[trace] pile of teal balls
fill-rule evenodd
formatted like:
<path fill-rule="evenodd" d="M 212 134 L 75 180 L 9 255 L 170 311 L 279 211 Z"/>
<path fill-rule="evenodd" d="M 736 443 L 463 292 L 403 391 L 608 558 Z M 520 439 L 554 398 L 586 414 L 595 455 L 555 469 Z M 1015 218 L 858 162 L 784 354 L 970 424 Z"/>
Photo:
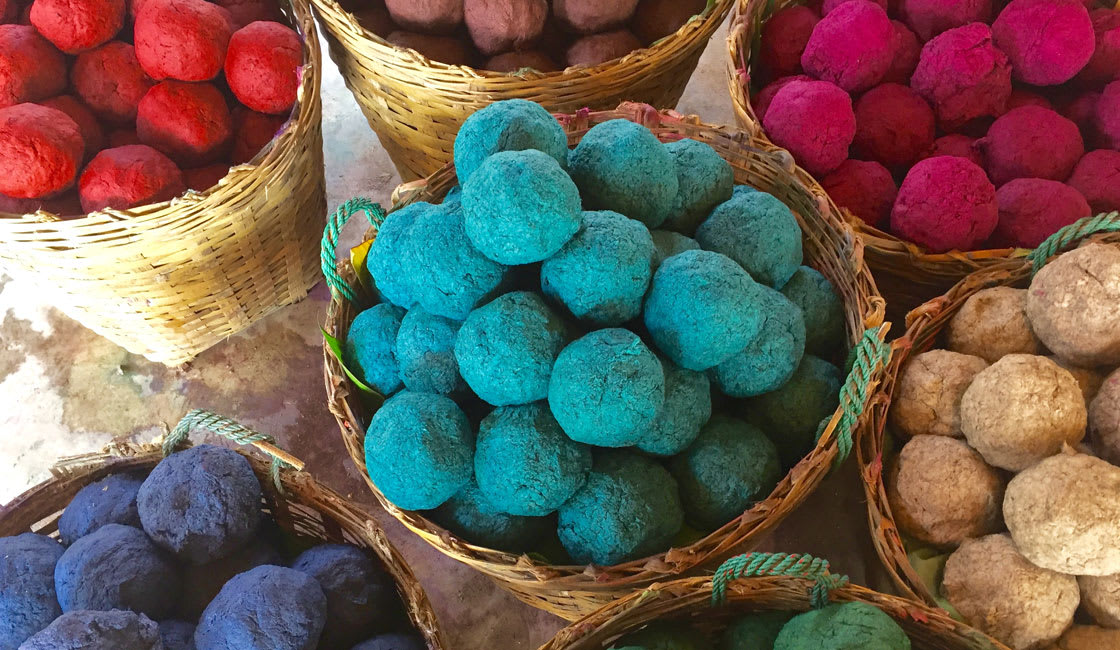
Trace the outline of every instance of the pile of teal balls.
<path fill-rule="evenodd" d="M 388 214 L 369 250 L 365 265 L 382 301 L 358 314 L 342 347 L 349 371 L 386 398 L 367 425 L 365 447 L 368 475 L 383 495 L 401 509 L 419 511 L 468 543 L 511 552 L 539 552 L 557 563 L 618 564 L 666 551 L 687 528 L 715 531 L 767 497 L 787 470 L 813 448 L 819 424 L 831 416 L 838 402 L 840 362 L 845 354 L 843 304 L 828 279 L 804 263 L 799 222 L 787 206 L 770 194 L 734 184 L 733 168 L 709 145 L 688 138 L 662 143 L 648 128 L 620 118 L 595 125 L 569 152 L 565 130 L 545 109 L 529 101 L 514 100 L 492 104 L 469 117 L 456 137 L 454 154 L 459 182 L 441 204 L 413 203 Z"/>

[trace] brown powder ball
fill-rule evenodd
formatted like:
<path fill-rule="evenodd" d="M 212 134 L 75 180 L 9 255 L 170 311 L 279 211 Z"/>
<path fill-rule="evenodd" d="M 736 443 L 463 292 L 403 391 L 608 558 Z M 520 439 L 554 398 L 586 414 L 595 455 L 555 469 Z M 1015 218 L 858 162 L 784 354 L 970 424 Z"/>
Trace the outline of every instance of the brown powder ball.
<path fill-rule="evenodd" d="M 579 33 L 590 34 L 604 31 L 627 22 L 635 12 L 639 0 L 553 0 L 552 6 L 554 15 L 567 27 Z"/>
<path fill-rule="evenodd" d="M 485 63 L 485 69 L 497 72 L 516 72 L 523 69 L 531 69 L 541 72 L 551 72 L 559 70 L 557 63 L 547 54 L 538 50 L 525 50 L 527 51 L 509 52 L 492 57 Z"/>
<path fill-rule="evenodd" d="M 1071 374 L 1044 357 L 1021 354 L 1009 354 L 976 375 L 961 399 L 961 429 L 968 443 L 979 452 L 989 464 L 1013 471 L 1021 471 L 1043 459 L 1059 452 L 1063 444 L 1075 444 L 1084 437 L 1087 418 L 1085 403 L 1078 384 Z"/>
<path fill-rule="evenodd" d="M 1089 407 L 1089 433 L 1098 454 L 1103 458 L 1114 464 L 1120 465 L 1120 368 L 1105 378 Z"/>
<path fill-rule="evenodd" d="M 1112 628 L 1120 628 L 1120 573 L 1106 576 L 1078 576 L 1082 605 L 1098 624 L 1104 626 Z"/>
<path fill-rule="evenodd" d="M 1022 555 L 1037 566 L 1066 574 L 1104 576 L 1120 573 L 1120 468 L 1096 457 L 1070 452 L 1047 458 L 1018 474 L 1008 483 L 1003 506 L 1004 517 L 1011 536 Z"/>
<path fill-rule="evenodd" d="M 1026 291 L 1009 287 L 994 287 L 979 291 L 968 298 L 963 306 L 951 320 L 948 327 L 947 344 L 949 350 L 980 357 L 992 363 L 1009 354 L 1039 354 L 1042 348 L 1032 329 L 1025 312 L 1026 300 Z"/>
<path fill-rule="evenodd" d="M 63 91 L 66 86 L 66 62 L 64 56 L 30 26 L 5 24 L 0 26 L 0 108 L 27 102 L 33 102 L 53 96 Z"/>
<path fill-rule="evenodd" d="M 1066 253 L 1049 263 L 1036 274 L 1028 291 L 1027 312 L 1035 333 L 1052 352 L 1074 364 L 1089 367 L 1120 364 L 1120 248 L 1102 244 L 1090 244 Z"/>
<path fill-rule="evenodd" d="M 464 0 L 385 0 L 386 7 L 394 22 L 407 30 L 431 34 L 444 35 L 452 33 L 464 21 Z"/>
<path fill-rule="evenodd" d="M 1037 567 L 1020 555 L 1009 536 L 1002 534 L 967 540 L 946 560 L 941 592 L 967 622 L 1016 650 L 1033 650 L 1057 640 L 1072 622 L 1079 600 L 1076 578 Z"/>
<path fill-rule="evenodd" d="M 353 15 L 364 28 L 377 35 L 384 37 L 391 33 L 397 29 L 389 13 L 384 4 L 378 2 L 374 2 L 368 6 L 355 7 L 352 12 Z"/>
<path fill-rule="evenodd" d="M 1120 647 L 1120 630 L 1084 625 L 1073 625 L 1054 645 L 1050 646 L 1045 650 L 1114 650 Z"/>
<path fill-rule="evenodd" d="M 963 394 L 978 373 L 989 366 L 983 358 L 945 350 L 932 350 L 915 356 L 903 370 L 890 407 L 890 420 L 893 427 L 907 436 L 928 435 L 962 437 L 960 407 Z"/>
<path fill-rule="evenodd" d="M 902 449 L 891 471 L 887 485 L 889 503 L 896 521 L 902 531 L 924 542 L 942 546 L 959 544 L 966 539 L 1000 531 L 1000 508 L 1003 497 L 1004 482 L 998 471 L 986 464 L 978 453 L 961 440 L 940 436 L 919 435 L 911 439 Z"/>
<path fill-rule="evenodd" d="M 1104 377 L 1101 373 L 1094 369 L 1086 368 L 1071 364 L 1055 355 L 1051 355 L 1047 357 L 1061 367 L 1067 370 L 1074 378 L 1077 382 L 1087 405 L 1090 403 L 1097 394 L 1104 381 Z"/>
<path fill-rule="evenodd" d="M 412 49 L 431 60 L 450 65 L 472 65 L 476 55 L 470 44 L 462 39 L 457 37 L 436 36 L 404 31 L 396 31 L 391 33 L 386 37 L 387 41 L 400 47 Z"/>
<path fill-rule="evenodd" d="M 505 51 L 522 49 L 530 45 L 540 36 L 550 9 L 546 0 L 464 0 L 463 7 L 465 20 L 471 37 L 478 49 L 485 54 L 494 55 Z"/>
<path fill-rule="evenodd" d="M 648 45 L 678 31 L 690 18 L 703 12 L 707 5 L 706 0 L 640 0 L 636 8 L 630 28 L 643 44 Z"/>
<path fill-rule="evenodd" d="M 568 66 L 592 66 L 622 57 L 629 53 L 642 47 L 637 38 L 626 29 L 583 37 L 575 42 L 567 49 L 566 57 Z"/>

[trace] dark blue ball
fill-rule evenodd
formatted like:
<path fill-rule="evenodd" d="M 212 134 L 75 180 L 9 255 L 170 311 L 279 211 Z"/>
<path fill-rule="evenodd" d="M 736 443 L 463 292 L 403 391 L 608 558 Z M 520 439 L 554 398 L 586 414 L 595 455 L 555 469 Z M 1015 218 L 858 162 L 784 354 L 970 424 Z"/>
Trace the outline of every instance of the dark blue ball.
<path fill-rule="evenodd" d="M 405 314 L 404 310 L 389 303 L 382 303 L 363 311 L 356 316 L 343 343 L 343 359 L 348 367 L 363 383 L 387 397 L 401 388 L 400 369 L 394 353 L 395 345 L 402 319 Z"/>
<path fill-rule="evenodd" d="M 300 571 L 278 566 L 264 565 L 238 575 L 229 581 L 205 610 L 195 632 L 196 650 L 315 650 L 326 620 L 327 600 L 318 582 Z"/>
<path fill-rule="evenodd" d="M 0 650 L 14 650 L 34 634 L 45 628 L 62 613 L 57 600 L 54 575 L 56 563 L 65 550 L 58 542 L 48 537 L 31 533 L 9 537 L 0 537 Z"/>
<path fill-rule="evenodd" d="M 316 579 L 328 600 L 326 622 L 320 641 L 320 648 L 344 648 L 390 626 L 400 614 L 400 599 L 394 579 L 363 550 L 349 544 L 324 544 L 305 551 L 294 560 L 291 567 Z"/>
<path fill-rule="evenodd" d="M 115 523 L 140 528 L 140 521 L 136 503 L 136 495 L 144 479 L 124 474 L 115 474 L 88 485 L 78 492 L 65 509 L 59 519 L 58 528 L 62 542 L 67 545 L 109 523 Z"/>
<path fill-rule="evenodd" d="M 166 620 L 159 623 L 159 631 L 164 650 L 195 650 L 194 638 L 195 624 L 179 620 Z"/>
<path fill-rule="evenodd" d="M 157 624 L 142 614 L 123 610 L 96 611 L 79 610 L 63 614 L 47 627 L 20 646 L 18 650 L 165 650 L 160 638 L 160 631 Z"/>
<path fill-rule="evenodd" d="M 273 545 L 259 535 L 241 548 L 230 555 L 202 565 L 186 565 L 183 570 L 183 580 L 182 597 L 176 612 L 178 617 L 193 621 L 198 619 L 207 606 L 220 591 L 226 582 L 234 576 L 261 565 L 278 565 L 283 563 L 281 555 Z"/>

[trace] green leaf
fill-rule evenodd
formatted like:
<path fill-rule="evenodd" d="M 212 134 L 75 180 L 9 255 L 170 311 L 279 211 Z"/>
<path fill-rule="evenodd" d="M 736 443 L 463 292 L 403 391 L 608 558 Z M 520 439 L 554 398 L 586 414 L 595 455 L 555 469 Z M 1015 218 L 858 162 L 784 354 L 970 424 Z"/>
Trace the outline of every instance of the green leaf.
<path fill-rule="evenodd" d="M 355 247 L 350 250 L 350 260 L 360 285 L 367 291 L 372 292 L 373 288 L 373 282 L 366 265 L 366 260 L 373 241 L 374 240 L 370 239 Z"/>
<path fill-rule="evenodd" d="M 345 373 L 354 385 L 358 387 L 360 391 L 371 395 L 380 396 L 378 392 L 369 387 L 356 377 L 347 367 L 344 361 L 340 342 L 321 327 L 320 329 L 325 340 L 329 348 L 343 369 Z"/>
<path fill-rule="evenodd" d="M 941 594 L 941 584 L 945 564 L 950 554 L 942 552 L 932 547 L 924 546 L 909 550 L 908 557 L 911 564 L 918 574 L 927 590 L 932 594 L 940 607 L 948 612 L 953 618 L 963 621 L 962 617 L 949 602 Z"/>

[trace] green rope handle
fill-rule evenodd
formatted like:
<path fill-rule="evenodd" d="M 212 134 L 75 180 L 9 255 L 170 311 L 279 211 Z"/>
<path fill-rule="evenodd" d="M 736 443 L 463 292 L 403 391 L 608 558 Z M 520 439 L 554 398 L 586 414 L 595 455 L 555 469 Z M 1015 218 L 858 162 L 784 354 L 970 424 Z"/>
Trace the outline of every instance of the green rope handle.
<path fill-rule="evenodd" d="M 336 251 L 342 229 L 353 215 L 358 212 L 363 212 L 372 225 L 379 227 L 385 219 L 386 213 L 380 205 L 362 197 L 355 197 L 341 204 L 328 219 L 321 242 L 321 270 L 333 295 L 351 302 L 357 302 L 357 291 L 338 273 Z"/>
<path fill-rule="evenodd" d="M 1111 212 L 1081 219 L 1058 230 L 1027 255 L 1032 264 L 1032 276 L 1038 272 L 1045 264 L 1051 258 L 1068 246 L 1094 234 L 1120 231 L 1120 212 Z"/>
<path fill-rule="evenodd" d="M 796 554 L 752 552 L 731 558 L 722 564 L 713 576 L 712 593 L 712 607 L 725 603 L 727 584 L 732 581 L 743 578 L 767 576 L 787 576 L 800 578 L 813 579 L 815 583 L 810 592 L 810 603 L 815 610 L 828 605 L 830 592 L 848 584 L 848 576 L 831 574 L 829 562 L 809 555 Z"/>
<path fill-rule="evenodd" d="M 868 387 L 876 370 L 887 363 L 890 355 L 890 347 L 879 337 L 879 328 L 868 328 L 863 334 L 858 344 L 854 347 L 849 356 L 850 370 L 840 392 L 840 404 L 842 411 L 838 426 L 837 441 L 838 453 L 833 465 L 835 467 L 843 463 L 849 455 L 853 446 L 853 432 L 866 406 Z M 818 432 L 823 433 L 824 427 Z"/>
<path fill-rule="evenodd" d="M 165 436 L 162 443 L 162 452 L 165 457 L 170 455 L 186 442 L 190 431 L 196 428 L 206 430 L 243 445 L 247 445 L 257 442 L 274 443 L 275 439 L 271 436 L 251 430 L 231 419 L 205 410 L 193 409 L 184 416 L 170 433 Z M 280 466 L 292 466 L 287 462 L 273 455 L 270 471 L 273 482 L 279 492 L 284 493 L 280 476 Z"/>

